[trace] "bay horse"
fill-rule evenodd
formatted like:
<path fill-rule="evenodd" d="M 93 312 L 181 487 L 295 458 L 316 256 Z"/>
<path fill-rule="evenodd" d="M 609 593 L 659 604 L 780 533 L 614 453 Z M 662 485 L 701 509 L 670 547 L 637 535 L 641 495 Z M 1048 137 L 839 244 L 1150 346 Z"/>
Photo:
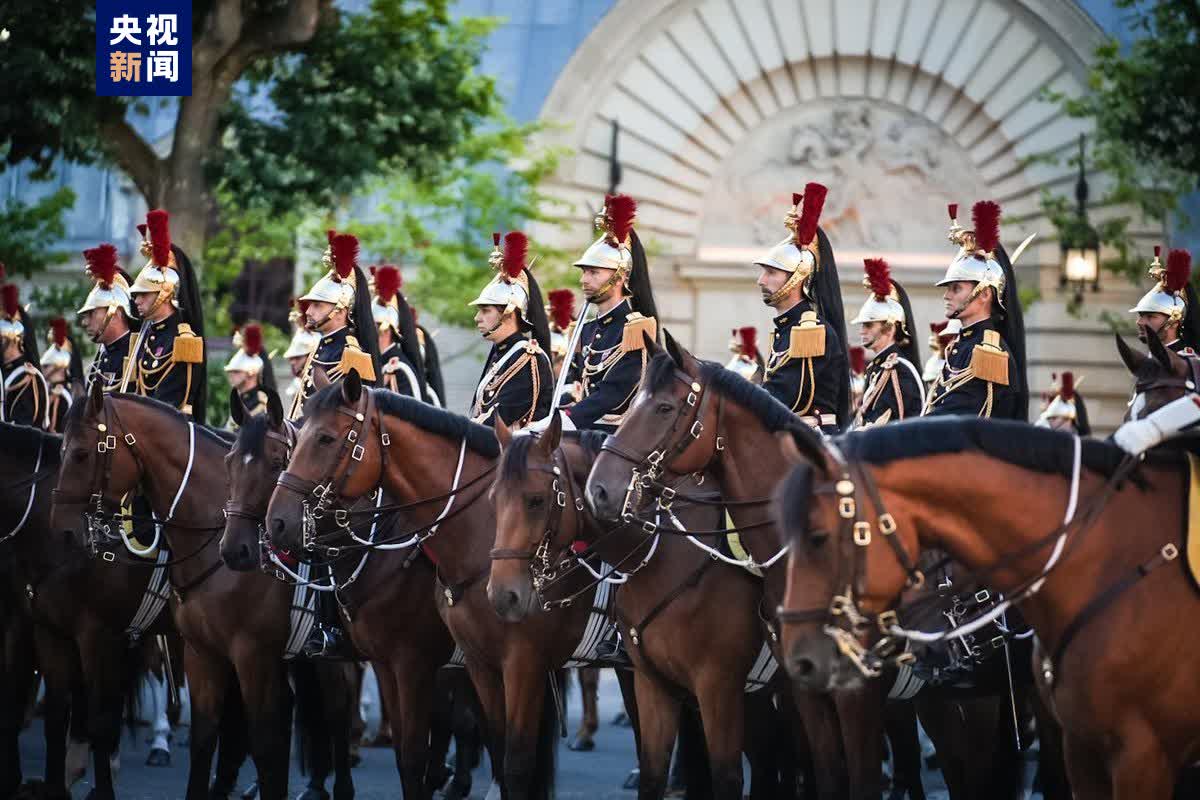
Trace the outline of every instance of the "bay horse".
<path fill-rule="evenodd" d="M 1180 457 L 1156 452 L 1135 462 L 1113 445 L 1018 423 L 958 418 L 914 421 L 842 437 L 833 451 L 813 436 L 797 442 L 810 461 L 796 467 L 778 496 L 791 539 L 783 615 L 786 664 L 801 683 L 819 691 L 862 681 L 851 660 L 869 664 L 914 632 L 902 629 L 904 609 L 894 610 L 920 550 L 939 547 L 1019 605 L 1039 639 L 1032 666 L 1037 685 L 1063 727 L 1069 778 L 1077 799 L 1169 797 L 1180 769 L 1200 758 L 1200 720 L 1194 713 L 1200 689 L 1189 666 L 1200 656 L 1200 639 L 1179 634 L 1200 603 L 1186 560 L 1188 474 Z"/>
<path fill-rule="evenodd" d="M 1131 349 L 1120 335 L 1116 335 L 1117 350 L 1123 362 L 1135 380 L 1134 393 L 1124 418 L 1128 420 L 1144 418 L 1165 405 L 1190 393 L 1195 393 L 1200 385 L 1200 360 L 1195 357 L 1185 358 L 1165 347 L 1156 335 L 1148 337 L 1149 355 Z"/>
<path fill-rule="evenodd" d="M 558 703 L 546 699 L 547 676 L 570 658 L 587 626 L 592 597 L 588 596 L 560 612 L 534 614 L 520 627 L 501 622 L 484 592 L 495 535 L 495 507 L 486 495 L 500 452 L 493 430 L 408 397 L 364 387 L 356 371 L 351 371 L 341 382 L 319 391 L 304 404 L 305 420 L 287 470 L 280 477 L 267 511 L 268 529 L 274 546 L 304 553 L 306 527 L 327 508 L 345 507 L 379 488 L 399 502 L 437 570 L 436 597 L 438 611 L 464 653 L 467 668 L 482 703 L 492 742 L 493 774 L 501 777 L 508 798 L 551 795 Z M 390 537 L 397 542 L 409 535 L 405 532 Z"/>
<path fill-rule="evenodd" d="M 290 589 L 267 575 L 224 570 L 217 543 L 224 524 L 222 500 L 228 495 L 223 461 L 230 448 L 226 439 L 158 401 L 134 395 L 104 395 L 95 387 L 86 400 L 71 406 L 64 435 L 63 464 L 56 491 L 53 526 L 79 540 L 123 539 L 119 518 L 111 516 L 123 496 L 140 488 L 175 555 L 169 573 L 175 623 L 185 640 L 185 668 L 191 697 L 192 719 L 188 800 L 204 799 L 223 708 L 229 697 L 241 697 L 262 797 L 268 800 L 287 797 L 291 702 L 283 658 L 289 631 Z M 339 772 L 334 795 L 346 799 L 354 794 L 347 767 Z"/>
<path fill-rule="evenodd" d="M 346 550 L 351 557 L 335 559 L 332 566 L 342 620 L 357 650 L 370 660 L 377 678 L 384 708 L 392 721 L 392 744 L 405 798 L 429 798 L 442 783 L 443 753 L 430 747 L 432 704 L 439 696 L 436 690 L 439 669 L 450 660 L 455 645 L 444 622 L 434 609 L 434 565 L 413 548 L 376 551 L 366 548 Z M 270 499 L 278 478 L 290 461 L 297 430 L 303 423 L 286 421 L 282 404 L 275 390 L 267 389 L 267 413 L 251 416 L 245 411 L 239 392 L 231 391 L 231 415 L 239 427 L 236 440 L 226 460 L 230 489 L 226 512 L 227 519 L 220 546 L 224 563 L 234 570 L 277 569 L 269 562 L 260 564 L 261 535 Z M 455 771 L 456 783 L 469 790 L 469 769 Z M 376 520 L 381 538 L 392 526 Z M 364 499 L 357 507 L 372 507 L 374 503 Z M 354 545 L 350 539 L 335 544 Z"/>
<path fill-rule="evenodd" d="M 544 602 L 555 604 L 546 594 L 558 571 L 576 569 L 567 557 L 576 542 L 582 542 L 606 564 L 619 565 L 626 576 L 617 591 L 615 612 L 635 666 L 635 686 L 640 732 L 638 797 L 649 800 L 664 797 L 682 700 L 688 693 L 697 697 L 710 763 L 712 796 L 741 800 L 745 680 L 761 651 L 765 632 L 758 613 L 761 592 L 756 579 L 746 570 L 725 566 L 670 531 L 660 534 L 636 524 L 604 525 L 584 507 L 583 487 L 606 436 L 594 431 L 563 433 L 561 417 L 555 414 L 542 434 L 514 437 L 501 419 L 495 427 L 503 454 L 491 494 L 496 507 L 496 541 L 487 592 L 501 619 L 520 624 Z M 725 517 L 718 503 L 703 506 L 692 505 L 678 510 L 679 521 L 692 530 L 720 528 Z M 782 792 L 760 772 L 752 783 L 754 798 L 778 797 Z M 707 536 L 705 542 L 716 547 L 715 537 Z"/>
<path fill-rule="evenodd" d="M 777 438 L 808 427 L 768 393 L 718 364 L 698 361 L 666 333 L 666 349 L 646 337 L 651 356 L 642 385 L 620 428 L 604 445 L 586 482 L 586 498 L 598 518 L 616 521 L 641 494 L 673 490 L 665 476 L 711 473 L 749 557 L 765 573 L 760 590 L 764 619 L 771 621 L 771 644 L 779 660 L 772 610 L 782 601 L 785 582 L 783 533 L 770 501 L 775 487 L 786 475 L 792 462 Z M 803 692 L 792 694 L 813 752 L 821 796 L 877 797 L 881 789 L 884 721 L 883 706 L 888 687 L 876 683 L 861 691 L 835 693 L 832 700 Z M 908 766 L 906 774 L 919 773 L 919 767 Z"/>
<path fill-rule="evenodd" d="M 35 665 L 45 682 L 44 729 L 46 748 L 45 780 L 40 792 L 51 797 L 68 797 L 67 750 L 68 720 L 72 741 L 91 746 L 94 762 L 92 797 L 114 797 L 111 757 L 117 750 L 123 711 L 134 704 L 142 668 L 142 652 L 127 632 L 138 613 L 153 570 L 150 562 L 117 565 L 90 561 L 80 545 L 51 525 L 52 492 L 59 472 L 62 436 L 23 426 L 0 423 L 0 448 L 8 455 L 0 465 L 0 518 L 6 520 L 6 529 L 0 533 L 0 551 L 14 604 L 6 610 L 26 629 L 5 641 L 4 680 L 0 682 L 0 717 L 4 731 L 2 796 L 13 796 L 20 781 L 19 755 L 15 748 L 27 707 L 27 693 L 37 686 L 31 679 Z M 160 613 L 142 632 L 142 643 L 173 630 L 168 614 Z"/>

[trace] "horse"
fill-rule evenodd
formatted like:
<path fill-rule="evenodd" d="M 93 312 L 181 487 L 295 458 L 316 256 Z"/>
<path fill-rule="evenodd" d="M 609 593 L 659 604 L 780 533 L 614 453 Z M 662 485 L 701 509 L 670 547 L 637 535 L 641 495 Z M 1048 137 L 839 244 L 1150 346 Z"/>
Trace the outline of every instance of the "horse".
<path fill-rule="evenodd" d="M 223 461 L 229 451 L 229 441 L 156 400 L 133 395 L 105 395 L 96 387 L 70 410 L 64 435 L 63 465 L 55 495 L 54 528 L 81 540 L 113 539 L 136 551 L 111 513 L 121 498 L 140 487 L 164 536 L 175 554 L 169 572 L 175 622 L 185 641 L 185 667 L 191 696 L 192 724 L 187 798 L 195 800 L 208 796 L 207 781 L 224 704 L 240 694 L 263 799 L 286 797 L 289 754 L 291 703 L 283 658 L 289 631 L 290 589 L 267 575 L 233 572 L 223 568 L 217 540 L 225 525 L 220 499 L 228 496 Z M 346 763 L 335 782 L 335 796 L 352 797 L 347 749 Z M 344 713 L 346 733 L 348 739 L 349 715 Z"/>
<path fill-rule="evenodd" d="M 430 749 L 431 715 L 439 669 L 450 660 L 455 644 L 439 615 L 432 612 L 435 570 L 431 562 L 414 549 L 391 550 L 354 549 L 354 541 L 346 537 L 349 557 L 333 560 L 332 569 L 342 619 L 357 650 L 373 663 L 384 707 L 394 722 L 392 744 L 405 798 L 428 798 L 443 782 L 442 752 Z M 278 478 L 290 461 L 298 424 L 286 420 L 279 396 L 268 388 L 266 414 L 249 416 L 236 389 L 230 393 L 231 414 L 238 427 L 237 437 L 226 461 L 230 491 L 220 549 L 224 563 L 232 569 L 246 571 L 260 568 L 261 534 L 270 497 Z M 469 792 L 470 769 L 455 770 L 458 791 Z M 276 569 L 268 560 L 261 564 L 263 569 Z M 374 507 L 369 500 L 358 506 Z M 409 613 L 397 614 L 395 609 L 404 609 Z"/>
<path fill-rule="evenodd" d="M 1156 335 L 1147 338 L 1149 355 L 1138 353 L 1131 349 L 1120 335 L 1116 335 L 1116 344 L 1120 357 L 1135 380 L 1134 394 L 1125 415 L 1125 420 L 1142 419 L 1170 402 L 1190 393 L 1194 393 L 1200 385 L 1200 360 L 1180 356 L 1163 345 Z"/>
<path fill-rule="evenodd" d="M 742 798 L 743 706 L 746 678 L 763 648 L 764 630 L 757 611 L 761 592 L 756 579 L 746 570 L 729 568 L 678 536 L 656 532 L 656 523 L 606 526 L 585 510 L 582 488 L 606 437 L 598 432 L 563 433 L 561 417 L 556 413 L 540 436 L 513 436 L 502 420 L 495 425 L 503 456 L 491 493 L 496 504 L 497 532 L 488 589 L 495 610 L 505 622 L 522 623 L 540 600 L 554 605 L 545 595 L 561 570 L 570 570 L 568 554 L 575 542 L 583 542 L 607 564 L 618 565 L 624 574 L 614 607 L 636 668 L 634 682 L 639 713 L 639 798 L 661 798 L 666 790 L 671 754 L 676 738 L 681 700 L 690 694 L 697 698 L 710 762 L 712 794 L 716 798 Z M 724 521 L 719 502 L 679 509 L 679 523 L 691 529 L 716 529 Z M 755 797 L 778 797 L 781 791 L 760 772 L 752 784 Z M 706 545 L 716 546 L 715 537 L 707 536 Z"/>
<path fill-rule="evenodd" d="M 772 490 L 792 466 L 778 439 L 806 426 L 765 391 L 717 364 L 698 361 L 667 333 L 665 349 L 646 337 L 651 356 L 642 385 L 620 428 L 603 446 L 586 483 L 586 498 L 598 518 L 619 520 L 627 506 L 637 505 L 642 492 L 675 493 L 663 476 L 711 473 L 751 562 L 765 573 L 761 588 L 764 619 L 769 620 L 784 594 L 783 534 L 771 509 Z M 792 693 L 815 759 L 818 783 L 824 796 L 873 796 L 881 792 L 885 687 L 875 683 L 864 691 L 836 693 L 832 699 Z M 772 621 L 768 635 L 778 660 L 777 635 Z M 910 765 L 907 774 L 920 771 Z"/>
<path fill-rule="evenodd" d="M 820 691 L 859 683 L 906 638 L 935 639 L 939 634 L 908 630 L 898 600 L 906 584 L 921 580 L 914 561 L 924 548 L 939 547 L 1019 606 L 1038 636 L 1032 668 L 1040 692 L 1063 726 L 1068 773 L 1077 799 L 1169 797 L 1180 769 L 1200 758 L 1200 723 L 1193 712 L 1200 690 L 1186 666 L 1200 656 L 1200 641 L 1180 634 L 1180 623 L 1200 608 L 1200 598 L 1184 558 L 1188 477 L 1178 454 L 1154 452 L 1143 461 L 1131 459 L 1113 445 L 1011 422 L 959 418 L 912 421 L 840 438 L 834 451 L 814 436 L 796 440 L 807 461 L 794 467 L 778 497 L 790 538 L 787 587 L 782 610 L 785 664 L 800 684 Z"/>
<path fill-rule="evenodd" d="M 588 622 L 592 597 L 557 612 L 533 614 L 523 626 L 506 625 L 495 615 L 484 589 L 495 535 L 495 510 L 486 493 L 500 453 L 494 432 L 461 416 L 397 394 L 364 388 L 355 370 L 340 382 L 317 392 L 304 406 L 305 420 L 287 470 L 281 475 L 267 510 L 268 530 L 274 546 L 304 553 L 306 527 L 329 509 L 343 508 L 380 488 L 399 502 L 415 529 L 390 537 L 396 543 L 412 534 L 437 568 L 436 607 L 465 655 L 466 667 L 480 697 L 492 740 L 493 769 L 510 797 L 548 796 L 552 791 L 557 702 L 546 698 L 547 676 L 572 656 Z"/>
<path fill-rule="evenodd" d="M 117 749 L 123 710 L 134 706 L 142 665 L 141 647 L 130 631 L 153 573 L 152 564 L 113 565 L 90 561 L 78 544 L 51 525 L 51 493 L 60 468 L 61 436 L 22 426 L 0 423 L 0 446 L 9 455 L 0 466 L 0 516 L 13 525 L 0 536 L 0 545 L 15 601 L 9 609 L 12 619 L 26 624 L 25 634 L 7 640 L 3 686 L 4 698 L 0 705 L 4 739 L 4 781 L 0 794 L 11 797 L 21 779 L 15 743 L 25 717 L 27 693 L 37 685 L 31 680 L 35 662 L 46 686 L 44 710 L 46 753 L 44 784 L 39 791 L 49 797 L 68 797 L 67 721 L 74 749 L 90 745 L 94 757 L 93 798 L 113 797 L 112 758 Z M 156 619 L 144 618 L 137 634 L 143 642 L 171 630 L 169 615 L 159 613 Z"/>

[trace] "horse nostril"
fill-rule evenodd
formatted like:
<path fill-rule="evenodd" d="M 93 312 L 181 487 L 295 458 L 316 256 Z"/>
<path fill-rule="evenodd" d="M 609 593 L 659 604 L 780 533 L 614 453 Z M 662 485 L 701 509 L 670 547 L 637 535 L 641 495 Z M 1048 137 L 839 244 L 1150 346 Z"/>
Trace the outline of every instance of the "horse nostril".
<path fill-rule="evenodd" d="M 796 677 L 803 678 L 811 676 L 815 670 L 815 664 L 811 658 L 805 657 L 801 657 L 793 660 L 793 673 Z"/>
<path fill-rule="evenodd" d="M 593 505 L 599 508 L 604 507 L 607 503 L 608 497 L 607 492 L 603 485 L 598 484 L 593 487 L 592 491 Z"/>
<path fill-rule="evenodd" d="M 284 521 L 278 517 L 272 519 L 272 525 L 273 533 L 278 534 L 282 534 L 286 528 Z"/>

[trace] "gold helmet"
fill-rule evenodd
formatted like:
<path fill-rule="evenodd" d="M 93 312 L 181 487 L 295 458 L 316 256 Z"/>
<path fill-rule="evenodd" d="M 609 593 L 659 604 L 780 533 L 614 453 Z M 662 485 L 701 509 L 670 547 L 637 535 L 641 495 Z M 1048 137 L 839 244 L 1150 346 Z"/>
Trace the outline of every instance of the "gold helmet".
<path fill-rule="evenodd" d="M 803 285 L 806 292 L 809 278 L 821 267 L 817 238 L 818 221 L 827 195 L 827 188 L 822 184 L 811 182 L 806 185 L 804 193 L 792 193 L 792 207 L 785 219 L 785 226 L 792 232 L 788 237 L 776 245 L 762 258 L 753 262 L 754 265 L 768 267 L 790 273 L 790 276 L 781 288 L 763 301 L 768 305 L 773 305 L 781 301 L 798 285 Z"/>
<path fill-rule="evenodd" d="M 326 302 L 348 312 L 354 307 L 356 284 L 355 267 L 357 263 L 359 244 L 357 238 L 350 234 L 339 234 L 331 230 L 327 232 L 328 245 L 322 260 L 327 271 L 300 300 L 308 302 Z"/>
<path fill-rule="evenodd" d="M 120 309 L 128 317 L 132 316 L 130 288 L 124 275 L 119 271 L 117 260 L 118 256 L 116 247 L 109 243 L 104 243 L 96 247 L 83 251 L 86 270 L 94 284 L 85 301 L 76 313 L 82 315 L 98 308 L 106 309 L 108 319 Z"/>
<path fill-rule="evenodd" d="M 40 365 L 44 371 L 50 369 L 56 369 L 70 370 L 72 355 L 71 345 L 67 335 L 67 324 L 64 318 L 58 317 L 50 320 L 50 330 L 48 335 L 49 347 L 41 354 Z"/>
<path fill-rule="evenodd" d="M 17 285 L 9 283 L 0 287 L 0 330 L 0 339 L 13 340 L 23 346 L 25 330 L 23 323 L 23 316 L 19 301 L 19 289 Z"/>
<path fill-rule="evenodd" d="M 514 312 L 527 322 L 530 291 L 526 260 L 528 252 L 528 240 L 526 235 L 519 231 L 513 231 L 504 236 L 504 247 L 501 251 L 499 233 L 493 233 L 494 248 L 489 257 L 489 265 L 497 273 L 469 305 L 477 306 L 486 305 L 500 306 L 503 310 L 502 316 Z"/>
<path fill-rule="evenodd" d="M 943 277 L 935 286 L 941 287 L 957 281 L 968 281 L 976 284 L 971 294 L 972 299 L 989 285 L 994 289 L 997 303 L 1003 308 L 1003 297 L 1005 286 L 1005 272 L 994 256 L 999 243 L 1000 206 L 993 201 L 979 201 L 972 208 L 973 230 L 960 227 L 957 220 L 958 204 L 948 204 L 948 210 L 951 221 L 948 239 L 960 248 Z"/>
<path fill-rule="evenodd" d="M 586 249 L 582 256 L 573 264 L 577 267 L 590 267 L 612 270 L 614 274 L 587 300 L 592 301 L 606 297 L 611 290 L 629 277 L 634 263 L 630 240 L 636 216 L 637 203 L 630 195 L 616 195 L 606 195 L 604 207 L 594 220 L 595 227 L 600 233 L 600 237 Z"/>
<path fill-rule="evenodd" d="M 149 260 L 136 277 L 129 294 L 150 293 L 156 294 L 156 300 L 147 313 L 151 313 L 165 302 L 170 302 L 175 308 L 180 307 L 176 297 L 180 281 L 177 263 L 172 249 L 169 228 L 169 215 L 165 210 L 157 209 L 147 212 L 145 225 L 139 225 L 138 229 L 143 237 L 140 250 Z"/>
<path fill-rule="evenodd" d="M 1178 249 L 1170 250 L 1165 269 L 1160 260 L 1161 247 L 1154 246 L 1155 255 L 1148 271 L 1149 276 L 1157 281 L 1153 289 L 1144 295 L 1135 307 L 1129 310 L 1133 313 L 1161 313 L 1168 317 L 1169 322 L 1182 322 L 1187 313 L 1186 289 L 1191 276 L 1191 257 L 1189 251 Z"/>
<path fill-rule="evenodd" d="M 243 330 L 236 332 L 233 338 L 234 352 L 230 360 L 224 368 L 224 372 L 244 372 L 248 374 L 257 376 L 263 371 L 265 363 L 263 356 L 263 335 L 261 326 L 254 324 L 249 324 Z"/>

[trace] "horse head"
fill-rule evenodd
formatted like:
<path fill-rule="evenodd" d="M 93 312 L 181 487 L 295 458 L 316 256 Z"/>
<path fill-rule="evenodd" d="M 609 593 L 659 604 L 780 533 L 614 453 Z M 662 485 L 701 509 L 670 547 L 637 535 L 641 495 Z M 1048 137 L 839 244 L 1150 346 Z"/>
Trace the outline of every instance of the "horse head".
<path fill-rule="evenodd" d="M 259 566 L 260 530 L 265 523 L 267 507 L 279 476 L 287 467 L 294 433 L 289 422 L 285 420 L 281 400 L 273 388 L 262 387 L 267 399 L 267 413 L 252 416 L 246 409 L 237 390 L 230 390 L 231 417 L 238 426 L 238 433 L 232 449 L 224 459 L 230 491 L 225 510 L 226 520 L 220 546 L 221 558 L 229 568 L 240 571 L 254 570 Z"/>
<path fill-rule="evenodd" d="M 1135 395 L 1125 416 L 1126 420 L 1143 418 L 1173 401 L 1196 390 L 1196 362 L 1175 353 L 1162 344 L 1156 335 L 1148 335 L 1149 356 L 1132 350 L 1118 333 L 1116 337 L 1117 348 L 1123 362 L 1135 379 Z"/>

